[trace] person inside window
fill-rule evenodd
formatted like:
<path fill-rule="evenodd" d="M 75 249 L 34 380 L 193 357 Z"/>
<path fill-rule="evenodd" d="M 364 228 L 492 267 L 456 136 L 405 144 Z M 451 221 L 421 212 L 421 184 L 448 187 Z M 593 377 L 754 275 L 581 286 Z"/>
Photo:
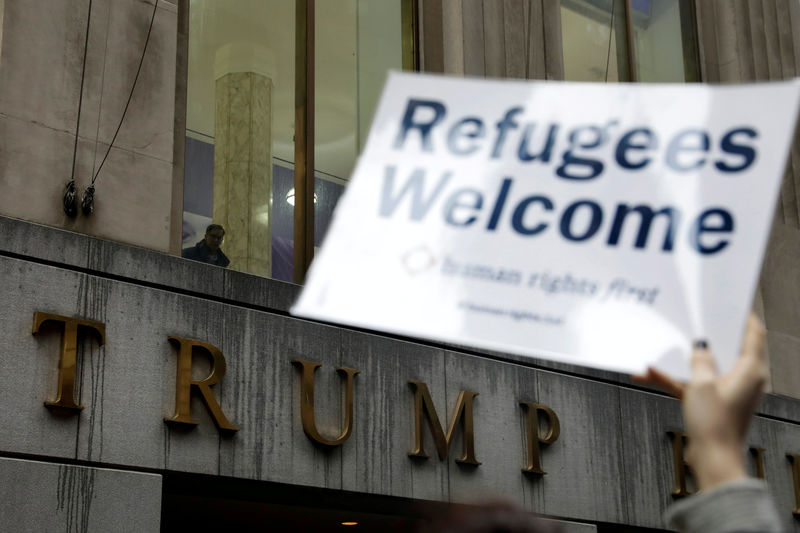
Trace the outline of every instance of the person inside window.
<path fill-rule="evenodd" d="M 195 246 L 188 247 L 182 250 L 182 257 L 188 259 L 207 263 L 222 267 L 226 267 L 230 264 L 230 260 L 225 255 L 220 247 L 224 238 L 225 232 L 223 227 L 218 224 L 211 224 L 206 228 L 206 232 L 203 240 L 199 241 Z"/>

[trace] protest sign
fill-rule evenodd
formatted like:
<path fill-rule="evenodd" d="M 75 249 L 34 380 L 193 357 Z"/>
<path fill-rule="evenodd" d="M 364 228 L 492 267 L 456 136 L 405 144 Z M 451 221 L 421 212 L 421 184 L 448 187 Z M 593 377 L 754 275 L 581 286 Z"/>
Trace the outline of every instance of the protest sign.
<path fill-rule="evenodd" d="M 651 365 L 681 379 L 688 376 L 691 339 L 708 338 L 724 371 L 735 361 L 756 284 L 797 115 L 800 82 L 734 86 L 606 84 L 472 80 L 396 73 L 389 76 L 366 146 L 292 314 L 365 328 L 625 372 L 640 372 Z"/>

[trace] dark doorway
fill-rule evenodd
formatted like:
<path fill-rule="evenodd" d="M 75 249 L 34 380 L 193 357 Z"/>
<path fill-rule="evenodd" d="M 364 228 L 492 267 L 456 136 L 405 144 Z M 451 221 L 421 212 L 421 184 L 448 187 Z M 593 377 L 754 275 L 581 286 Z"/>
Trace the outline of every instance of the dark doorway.
<path fill-rule="evenodd" d="M 203 475 L 166 473 L 164 477 L 161 522 L 161 532 L 188 531 L 194 532 L 217 531 L 301 532 L 305 531 L 362 533 L 373 532 L 389 533 L 414 531 L 425 516 L 433 515 L 441 504 L 414 501 L 405 499 L 348 492 Z"/>

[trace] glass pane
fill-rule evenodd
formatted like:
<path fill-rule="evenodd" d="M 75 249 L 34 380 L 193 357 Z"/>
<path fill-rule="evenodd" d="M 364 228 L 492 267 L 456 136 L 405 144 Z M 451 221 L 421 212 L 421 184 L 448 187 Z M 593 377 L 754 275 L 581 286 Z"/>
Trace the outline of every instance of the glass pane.
<path fill-rule="evenodd" d="M 402 10 L 404 2 L 396 0 L 326 0 L 316 3 L 315 66 L 315 245 L 319 246 L 329 223 L 332 211 L 351 175 L 357 155 L 363 148 L 388 69 L 402 70 L 403 62 L 402 31 Z"/>
<path fill-rule="evenodd" d="M 213 222 L 224 227 L 224 240 L 219 248 L 230 261 L 229 268 L 286 280 L 292 280 L 293 213 L 285 198 L 293 183 L 294 135 L 294 50 L 295 4 L 287 0 L 191 0 L 187 92 L 187 120 L 184 186 L 184 255 L 223 266 L 215 242 L 206 238 L 207 226 Z"/>
<path fill-rule="evenodd" d="M 573 81 L 611 82 L 630 80 L 628 61 L 624 0 L 562 0 L 561 7 L 562 32 L 565 79 Z"/>
<path fill-rule="evenodd" d="M 690 0 L 632 0 L 631 4 L 634 33 L 635 61 L 638 81 L 653 82 L 680 82 L 697 80 L 696 51 L 693 27 L 692 6 Z"/>

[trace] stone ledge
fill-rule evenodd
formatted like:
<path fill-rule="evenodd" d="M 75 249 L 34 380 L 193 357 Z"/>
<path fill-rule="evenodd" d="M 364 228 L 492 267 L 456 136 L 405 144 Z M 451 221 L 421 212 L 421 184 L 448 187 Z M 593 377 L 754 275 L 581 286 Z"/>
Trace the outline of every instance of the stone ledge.
<path fill-rule="evenodd" d="M 0 216 L 0 232 L 6 237 L 0 241 L 0 253 L 56 266 L 65 266 L 97 276 L 116 278 L 121 281 L 146 285 L 253 308 L 287 315 L 302 286 L 187 260 L 172 255 L 8 217 Z M 653 392 L 658 390 L 637 385 L 625 374 L 516 355 L 442 343 L 434 343 L 412 338 L 400 338 L 404 341 L 452 349 L 456 351 L 585 378 Z M 780 395 L 768 394 L 762 403 L 758 413 L 774 418 L 800 421 L 800 400 Z M 381 337 L 398 338 L 373 331 L 364 332 Z"/>

